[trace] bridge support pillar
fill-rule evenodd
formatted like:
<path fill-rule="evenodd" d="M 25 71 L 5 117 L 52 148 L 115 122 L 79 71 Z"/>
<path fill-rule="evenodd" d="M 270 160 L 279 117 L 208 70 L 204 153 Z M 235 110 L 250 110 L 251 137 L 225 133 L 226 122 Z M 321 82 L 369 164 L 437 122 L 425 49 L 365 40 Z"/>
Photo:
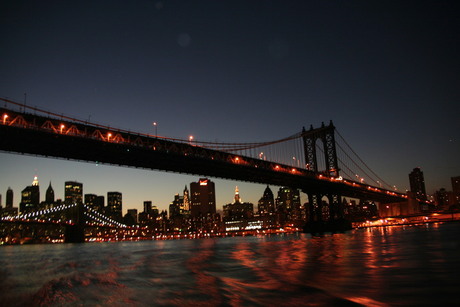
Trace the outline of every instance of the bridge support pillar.
<path fill-rule="evenodd" d="M 84 227 L 80 225 L 66 225 L 65 228 L 65 237 L 64 242 L 67 243 L 85 243 Z"/>
<path fill-rule="evenodd" d="M 321 199 L 322 195 L 320 194 L 308 194 L 309 202 L 308 206 L 309 210 L 309 217 L 307 222 L 304 227 L 304 232 L 313 234 L 317 233 L 332 232 L 339 232 L 352 229 L 351 223 L 344 219 L 344 208 L 340 201 L 341 199 L 340 195 L 331 193 L 326 195 L 329 201 L 328 210 L 329 208 L 329 220 L 323 220 L 323 207 Z"/>
<path fill-rule="evenodd" d="M 341 212 L 340 199 L 341 199 L 340 195 L 336 194 L 330 194 L 328 195 L 329 203 L 329 219 L 330 221 L 334 221 L 343 218 L 344 214 L 345 213 Z"/>
<path fill-rule="evenodd" d="M 78 203 L 76 207 L 71 208 L 70 220 L 74 221 L 74 224 L 68 225 L 65 226 L 64 243 L 85 243 L 85 227 L 84 208 L 82 203 Z"/>
<path fill-rule="evenodd" d="M 309 198 L 308 207 L 308 222 L 322 221 L 322 206 L 320 202 L 321 198 L 321 196 L 317 194 L 309 193 L 308 194 L 308 200 Z"/>

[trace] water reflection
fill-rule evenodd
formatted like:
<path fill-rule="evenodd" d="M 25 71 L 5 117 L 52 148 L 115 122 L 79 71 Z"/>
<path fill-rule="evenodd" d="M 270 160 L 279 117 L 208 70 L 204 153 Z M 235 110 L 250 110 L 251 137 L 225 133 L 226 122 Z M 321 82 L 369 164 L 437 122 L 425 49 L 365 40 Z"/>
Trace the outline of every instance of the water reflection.
<path fill-rule="evenodd" d="M 73 245 L 13 246 L 0 248 L 0 304 L 11 306 L 38 305 L 67 305 L 186 306 L 293 306 L 318 305 L 322 306 L 349 305 L 350 301 L 364 305 L 381 306 L 406 305 L 451 305 L 460 285 L 457 278 L 460 274 L 460 242 L 460 224 L 444 225 L 429 228 L 422 226 L 362 229 L 346 233 L 313 237 L 308 235 L 220 238 L 193 240 L 161 241 Z"/>

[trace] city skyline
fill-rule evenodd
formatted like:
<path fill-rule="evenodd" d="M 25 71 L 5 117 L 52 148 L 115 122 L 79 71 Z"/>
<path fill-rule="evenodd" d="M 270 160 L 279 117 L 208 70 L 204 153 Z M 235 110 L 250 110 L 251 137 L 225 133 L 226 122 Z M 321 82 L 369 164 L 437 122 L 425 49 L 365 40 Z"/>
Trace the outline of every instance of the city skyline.
<path fill-rule="evenodd" d="M 10 186 L 6 189 L 11 189 L 13 192 L 13 206 L 18 208 L 21 201 L 21 192 L 29 186 L 36 184 L 40 189 L 40 203 L 46 200 L 46 193 L 44 192 L 51 184 L 54 194 L 55 201 L 59 199 L 63 202 L 65 201 L 65 197 L 66 183 L 77 183 L 82 184 L 82 196 L 89 195 L 103 196 L 105 199 L 104 205 L 107 206 L 107 197 L 108 193 L 118 192 L 123 194 L 122 190 L 97 191 L 93 188 L 84 183 L 86 182 L 65 180 L 64 182 L 60 183 L 52 180 L 47 183 L 42 182 L 42 181 L 38 175 L 34 175 L 31 184 L 25 186 L 17 191 Z M 150 199 L 146 199 L 142 201 L 142 204 L 137 204 L 130 206 L 123 201 L 123 213 L 130 209 L 136 209 L 141 213 L 143 210 L 145 201 L 152 201 L 152 206 L 156 206 L 160 211 L 165 210 L 169 212 L 169 206 L 175 195 L 181 192 L 178 186 L 175 194 L 167 195 L 163 195 L 158 198 L 165 199 L 171 199 L 164 203 L 157 202 L 154 198 Z M 229 193 L 233 195 L 229 200 L 218 197 L 218 193 L 215 194 L 216 199 L 222 199 L 221 203 L 216 200 L 216 210 L 221 212 L 223 206 L 231 201 L 234 197 L 234 192 L 237 184 Z M 203 179 L 203 177 L 191 175 L 187 177 L 195 178 L 194 181 L 184 183 L 188 188 L 197 180 Z M 249 184 L 254 186 L 257 185 L 263 187 L 257 200 L 249 202 L 256 204 L 258 199 L 262 196 L 263 191 L 268 185 L 260 184 Z M 5 189 L 5 193 L 0 192 L 2 202 L 0 205 L 4 208 L 5 206 L 6 198 L 2 196 L 7 194 Z M 227 186 L 219 188 L 217 184 L 216 190 L 223 191 Z M 62 192 L 61 189 L 56 188 L 57 186 L 62 187 Z M 92 192 L 86 192 L 87 188 Z M 225 180 L 217 180 L 221 182 Z M 271 187 L 275 187 L 273 184 Z"/>
<path fill-rule="evenodd" d="M 21 192 L 27 188 L 34 185 L 47 190 L 51 186 L 53 190 L 55 200 L 60 199 L 63 203 L 65 200 L 66 183 L 77 183 L 82 184 L 82 196 L 88 195 L 103 196 L 105 200 L 103 205 L 108 206 L 108 194 L 116 192 L 123 194 L 123 190 L 118 190 L 96 191 L 93 187 L 89 187 L 90 192 L 85 191 L 88 187 L 84 182 L 65 180 L 62 184 L 62 192 L 55 187 L 61 184 L 53 185 L 53 180 L 41 185 L 41 180 L 36 173 L 30 184 L 25 186 L 17 191 L 9 185 L 4 192 L 0 191 L 0 206 L 5 209 L 7 200 L 6 193 L 10 188 L 13 192 L 13 207 L 19 208 L 21 201 Z M 213 181 L 222 182 L 228 181 L 221 188 L 216 184 L 216 190 L 224 193 L 226 198 L 219 197 L 219 193 L 216 193 L 216 211 L 222 212 L 224 206 L 230 202 L 235 200 L 235 187 L 239 193 L 239 186 L 250 186 L 255 191 L 261 192 L 260 193 L 248 194 L 250 199 L 247 203 L 251 203 L 256 206 L 258 202 L 263 196 L 268 186 L 270 189 L 281 188 L 280 186 L 248 183 L 237 181 L 231 181 L 237 183 L 231 191 L 227 191 L 229 180 L 225 180 L 213 179 Z M 129 205 L 123 201 L 122 214 L 126 214 L 129 209 L 135 209 L 139 212 L 143 212 L 145 202 L 152 202 L 152 206 L 156 206 L 161 211 L 166 210 L 169 214 L 169 207 L 175 196 L 180 194 L 180 188 L 177 186 L 177 191 L 170 195 L 162 195 L 160 198 L 164 200 L 171 199 L 168 201 L 156 201 L 154 197 L 150 199 L 145 199 L 140 203 Z M 443 189 L 455 193 L 456 191 L 454 182 L 458 182 L 458 176 L 450 178 L 452 186 L 442 187 L 432 193 L 427 193 L 428 200 L 436 201 L 435 195 L 438 191 Z M 204 177 L 189 175 L 179 175 L 192 178 L 190 182 L 184 184 L 187 188 L 193 184 L 201 181 Z M 300 190 L 300 200 L 301 204 L 308 202 L 307 195 Z M 39 194 L 40 196 L 39 203 L 46 201 L 47 194 L 40 190 Z M 409 175 L 409 179 L 415 170 L 421 171 L 416 167 Z M 227 200 L 229 194 L 233 196 Z M 352 198 L 345 197 L 347 200 Z M 174 190 L 173 186 L 170 191 Z M 255 185 L 258 188 L 254 189 Z"/>
<path fill-rule="evenodd" d="M 410 1 L 402 3 L 358 3 L 294 1 L 268 1 L 263 3 L 248 1 L 203 1 L 197 4 L 179 1 L 145 1 L 129 3 L 124 1 L 63 3 L 56 1 L 37 3 L 6 1 L 0 13 L 0 40 L 4 48 L 0 48 L 0 96 L 58 113 L 132 131 L 186 139 L 192 136 L 197 140 L 231 142 L 255 142 L 279 139 L 301 131 L 302 127 L 318 126 L 323 122 L 333 121 L 338 130 L 370 167 L 382 178 L 402 191 L 409 189 L 408 172 L 419 166 L 424 173 L 427 193 L 450 187 L 450 178 L 460 174 L 458 133 L 459 93 L 458 21 L 455 1 Z M 142 209 L 143 200 L 152 200 L 155 204 L 167 206 L 183 184 L 196 180 L 198 176 L 192 176 L 27 156 L 1 152 L 0 157 L 0 192 L 3 196 L 10 185 L 16 193 L 28 185 L 36 172 L 42 182 L 74 180 L 92 187 L 84 193 L 120 190 L 128 207 Z M 211 178 L 215 182 L 218 207 L 232 199 L 234 187 L 238 185 L 246 201 L 256 202 L 266 186 Z M 58 195 L 64 189 L 56 188 Z"/>

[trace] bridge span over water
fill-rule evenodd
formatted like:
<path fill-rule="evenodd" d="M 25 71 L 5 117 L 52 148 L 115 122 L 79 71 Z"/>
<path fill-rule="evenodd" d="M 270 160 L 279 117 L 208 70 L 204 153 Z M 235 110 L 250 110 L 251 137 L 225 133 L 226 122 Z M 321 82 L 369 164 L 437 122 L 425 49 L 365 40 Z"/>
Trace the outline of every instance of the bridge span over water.
<path fill-rule="evenodd" d="M 228 143 L 204 142 L 191 139 L 180 139 L 134 132 L 89 122 L 27 106 L 8 99 L 0 98 L 4 105 L 0 110 L 0 150 L 9 152 L 75 160 L 204 176 L 289 187 L 300 189 L 308 195 L 310 218 L 321 219 L 321 197 L 328 197 L 331 211 L 336 218 L 340 216 L 341 197 L 348 197 L 383 203 L 399 202 L 407 200 L 407 195 L 395 191 L 372 171 L 337 132 L 332 122 L 317 128 L 303 129 L 294 135 L 275 141 L 247 143 Z M 342 142 L 336 142 L 337 134 Z"/>

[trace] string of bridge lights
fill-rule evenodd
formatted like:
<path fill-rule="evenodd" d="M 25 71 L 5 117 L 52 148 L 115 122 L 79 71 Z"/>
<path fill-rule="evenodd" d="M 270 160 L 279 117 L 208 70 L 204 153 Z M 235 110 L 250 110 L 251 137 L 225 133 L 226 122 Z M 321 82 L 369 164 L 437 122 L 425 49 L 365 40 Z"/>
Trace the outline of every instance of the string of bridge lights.
<path fill-rule="evenodd" d="M 17 220 L 27 220 L 33 218 L 35 218 L 52 213 L 56 213 L 65 210 L 78 206 L 75 203 L 74 204 L 66 205 L 61 205 L 47 209 L 40 210 L 38 211 L 21 214 L 14 216 L 9 216 L 3 217 L 0 219 L 6 221 Z"/>
<path fill-rule="evenodd" d="M 32 219 L 40 220 L 40 217 L 43 217 L 45 215 L 56 213 L 73 208 L 79 206 L 75 203 L 68 205 L 61 205 L 47 209 L 39 210 L 38 211 L 21 214 L 14 216 L 6 216 L 0 218 L 3 221 L 26 221 Z M 85 205 L 84 204 L 84 208 L 88 211 L 83 213 L 90 218 L 100 223 L 105 226 L 115 226 L 125 228 L 127 226 L 101 214 Z M 51 220 L 49 217 L 47 220 L 50 222 L 62 223 L 62 220 Z M 71 224 L 73 220 L 64 221 Z"/>
<path fill-rule="evenodd" d="M 229 153 L 238 153 L 243 157 L 247 157 L 255 159 L 270 160 L 269 162 L 283 164 L 287 166 L 293 164 L 292 173 L 300 173 L 296 169 L 301 169 L 309 171 L 309 165 L 303 160 L 301 150 L 304 144 L 300 144 L 303 139 L 303 132 L 299 133 L 277 140 L 265 142 L 237 143 L 211 142 L 195 140 L 192 135 L 187 139 L 174 138 L 162 136 L 158 136 L 155 131 L 155 138 L 183 143 L 190 143 L 190 145 L 197 146 L 213 150 L 217 150 Z M 338 158 L 343 174 L 350 180 L 357 180 L 357 183 L 364 184 L 365 177 L 381 188 L 384 186 L 397 190 L 396 186 L 392 186 L 379 177 L 357 154 L 340 133 L 336 129 L 335 131 L 340 141 L 343 142 L 344 147 L 336 141 Z M 71 122 L 68 124 L 79 123 L 106 130 L 110 132 L 104 133 L 97 129 L 90 135 L 105 141 L 126 143 L 126 138 L 119 133 L 126 133 L 131 134 L 131 132 L 121 129 L 115 129 L 109 126 L 91 123 L 68 116 L 61 115 L 41 109 L 12 101 L 8 99 L 0 98 L 5 103 L 16 105 L 20 108 L 29 109 L 35 112 L 42 113 Z M 80 133 L 79 129 L 74 125 L 67 127 L 63 124 L 56 125 L 47 120 L 44 128 L 51 129 L 57 133 L 68 133 L 79 135 Z M 288 152 L 286 142 L 293 141 L 295 149 L 295 153 Z M 27 123 L 20 115 L 15 119 L 10 121 L 10 125 L 18 119 L 16 124 Z M 131 142 L 136 143 L 139 137 L 154 137 L 149 134 L 137 133 L 138 138 Z M 240 163 L 245 161 L 236 156 L 234 163 Z M 8 116 L 6 113 L 3 118 L 3 124 L 7 123 Z M 316 144 L 316 149 L 323 153 L 322 147 Z M 276 165 L 275 170 L 282 170 L 285 169 Z M 321 159 L 322 155 L 318 155 L 318 159 Z M 270 159 L 266 159 L 269 155 Z"/>
<path fill-rule="evenodd" d="M 91 208 L 86 205 L 84 205 L 84 208 L 87 209 L 87 212 L 83 213 L 87 216 L 103 224 L 104 225 L 111 226 L 116 225 L 116 226 L 124 228 L 128 226 L 127 225 L 120 223 L 102 214 Z M 96 215 L 91 215 L 94 214 Z"/>

